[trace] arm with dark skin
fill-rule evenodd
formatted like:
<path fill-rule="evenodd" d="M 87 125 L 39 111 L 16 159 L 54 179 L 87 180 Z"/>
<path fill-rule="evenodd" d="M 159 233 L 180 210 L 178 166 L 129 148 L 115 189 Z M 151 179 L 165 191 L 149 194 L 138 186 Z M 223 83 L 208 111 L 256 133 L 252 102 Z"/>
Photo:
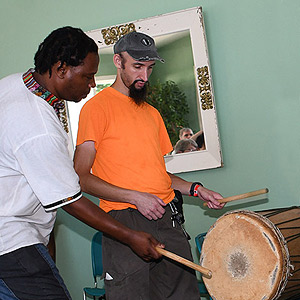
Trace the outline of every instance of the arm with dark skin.
<path fill-rule="evenodd" d="M 101 231 L 109 235 L 123 243 L 128 245 L 136 254 L 146 261 L 149 261 L 153 259 L 158 259 L 162 256 L 155 250 L 155 246 L 165 247 L 149 234 L 144 232 L 135 231 L 130 229 L 117 221 L 108 214 L 104 212 L 101 208 L 85 197 L 81 197 L 80 199 L 70 204 L 63 206 L 63 209 L 68 213 L 84 223 L 99 231 Z"/>
<path fill-rule="evenodd" d="M 54 232 L 54 227 L 50 235 L 49 242 L 47 246 L 49 253 L 54 262 L 56 261 L 56 248 Z"/>

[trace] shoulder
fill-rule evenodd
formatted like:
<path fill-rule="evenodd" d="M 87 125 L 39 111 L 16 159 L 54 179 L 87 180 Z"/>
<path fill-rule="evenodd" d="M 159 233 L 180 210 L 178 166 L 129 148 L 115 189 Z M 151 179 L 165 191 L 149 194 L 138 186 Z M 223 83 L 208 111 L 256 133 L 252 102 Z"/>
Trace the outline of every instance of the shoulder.
<path fill-rule="evenodd" d="M 101 91 L 94 96 L 90 99 L 83 105 L 83 109 L 85 109 L 93 107 L 100 107 L 103 105 L 105 105 L 109 99 L 110 98 L 111 98 L 109 91 L 107 89 L 109 88 L 105 88 L 105 89 Z"/>
<path fill-rule="evenodd" d="M 14 73 L 16 74 L 12 74 L 5 77 L 0 80 L 0 84 L 2 85 L 4 84 L 9 85 L 10 83 L 11 82 L 18 81 L 22 82 L 22 73 Z"/>
<path fill-rule="evenodd" d="M 153 106 L 147 103 L 145 103 L 145 109 L 147 109 L 153 116 L 154 117 L 159 120 L 162 120 L 162 117 L 159 111 Z"/>
<path fill-rule="evenodd" d="M 3 78 L 0 81 L 0 98 L 2 101 L 2 98 L 7 96 L 11 93 L 17 94 L 20 90 L 21 89 L 22 91 L 25 87 L 25 86 L 22 79 L 22 74 L 20 73 L 16 73 L 18 74 L 13 74 Z"/>
<path fill-rule="evenodd" d="M 0 125 L 5 131 L 5 135 L 14 147 L 18 147 L 20 145 L 37 137 L 51 135 L 56 136 L 64 142 L 68 139 L 57 117 L 53 108 L 48 103 L 32 94 L 25 98 L 29 101 L 21 100 L 5 106 L 3 111 L 4 113 L 0 113 L 1 117 Z"/>
<path fill-rule="evenodd" d="M 113 112 L 115 108 L 119 106 L 122 102 L 119 97 L 118 95 L 113 88 L 109 87 L 104 89 L 94 96 L 83 105 L 82 109 L 80 114 L 85 115 L 85 114 L 94 115 L 98 114 L 102 112 L 106 114 L 109 113 Z"/>

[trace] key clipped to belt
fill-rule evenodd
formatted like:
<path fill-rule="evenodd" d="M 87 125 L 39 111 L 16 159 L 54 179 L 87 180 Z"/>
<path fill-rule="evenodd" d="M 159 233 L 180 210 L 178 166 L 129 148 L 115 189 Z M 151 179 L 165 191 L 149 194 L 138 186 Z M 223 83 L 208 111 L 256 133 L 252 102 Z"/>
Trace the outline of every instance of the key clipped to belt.
<path fill-rule="evenodd" d="M 171 210 L 172 216 L 171 214 L 172 225 L 175 229 L 175 222 L 177 222 L 182 229 L 184 234 L 189 241 L 191 239 L 189 235 L 186 231 L 184 227 L 183 226 L 184 219 L 182 214 L 177 210 L 177 208 L 174 203 L 174 200 L 169 203 L 169 205 Z"/>

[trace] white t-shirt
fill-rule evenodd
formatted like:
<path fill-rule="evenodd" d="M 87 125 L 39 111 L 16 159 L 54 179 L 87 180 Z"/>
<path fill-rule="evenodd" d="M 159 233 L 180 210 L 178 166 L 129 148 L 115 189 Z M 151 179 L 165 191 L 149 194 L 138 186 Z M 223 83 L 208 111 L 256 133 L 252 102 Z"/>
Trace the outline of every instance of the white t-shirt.
<path fill-rule="evenodd" d="M 29 91 L 23 82 L 22 74 L 14 74 L 0 80 L 0 255 L 7 253 L 22 247 L 39 243 L 48 244 L 50 234 L 54 225 L 57 208 L 77 200 L 82 196 L 79 184 L 79 179 L 73 168 L 73 163 L 68 152 L 68 137 L 60 123 L 54 110 L 45 100 Z"/>

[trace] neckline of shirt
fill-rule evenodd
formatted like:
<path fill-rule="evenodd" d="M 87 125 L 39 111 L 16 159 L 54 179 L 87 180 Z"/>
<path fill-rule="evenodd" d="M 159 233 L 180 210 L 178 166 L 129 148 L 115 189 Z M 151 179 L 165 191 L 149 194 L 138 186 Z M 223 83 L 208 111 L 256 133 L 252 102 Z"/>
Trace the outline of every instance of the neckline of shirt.
<path fill-rule="evenodd" d="M 34 69 L 30 69 L 22 75 L 22 78 L 25 85 L 30 92 L 46 101 L 50 106 L 52 106 L 58 118 L 64 129 L 68 134 L 69 132 L 68 123 L 66 109 L 65 101 L 59 99 L 53 94 L 42 86 L 34 79 L 33 75 Z"/>

